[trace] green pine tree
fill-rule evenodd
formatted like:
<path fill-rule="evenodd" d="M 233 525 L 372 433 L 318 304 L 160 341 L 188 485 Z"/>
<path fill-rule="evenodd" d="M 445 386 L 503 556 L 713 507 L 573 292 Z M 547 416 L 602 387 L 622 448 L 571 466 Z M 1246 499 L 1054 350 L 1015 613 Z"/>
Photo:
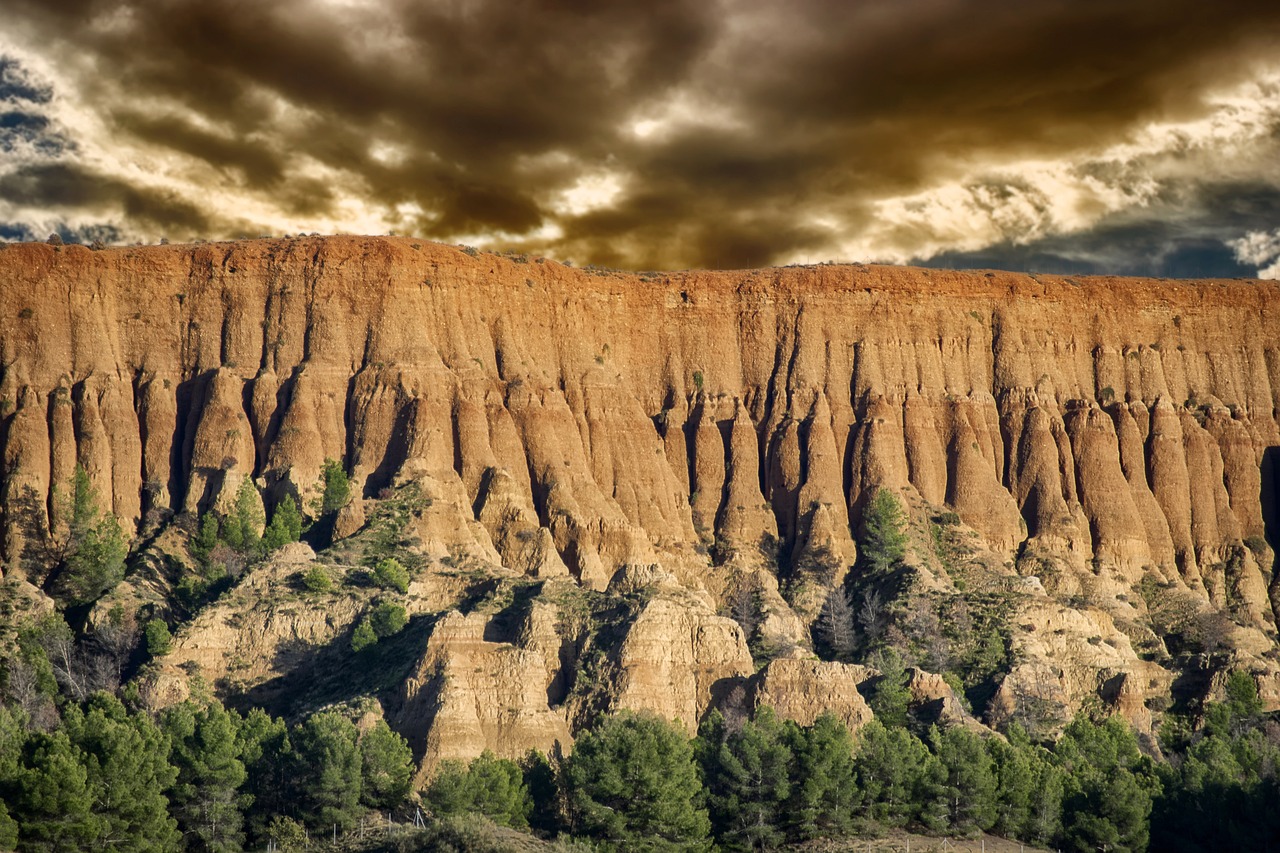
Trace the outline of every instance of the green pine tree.
<path fill-rule="evenodd" d="M 217 516 L 211 512 L 201 516 L 197 535 L 191 540 L 190 549 L 192 556 L 202 568 L 207 566 L 211 556 L 219 542 L 220 528 Z"/>
<path fill-rule="evenodd" d="M 357 625 L 353 632 L 351 642 L 351 647 L 353 651 L 358 653 L 374 645 L 378 642 L 378 636 L 370 624 L 368 619 L 362 619 Z"/>
<path fill-rule="evenodd" d="M 409 577 L 407 570 L 394 557 L 388 557 L 378 562 L 374 569 L 373 576 L 375 584 L 381 588 L 406 593 L 408 589 Z"/>
<path fill-rule="evenodd" d="M 700 730 L 697 748 L 707 791 L 708 810 L 717 839 L 727 849 L 753 850 L 777 848 L 783 841 L 784 807 L 791 795 L 793 755 L 789 745 L 791 738 L 787 728 L 769 708 L 759 708 L 754 719 L 746 722 L 736 731 L 729 731 L 718 711 L 710 712 Z"/>
<path fill-rule="evenodd" d="M 880 671 L 880 675 L 873 685 L 869 704 L 873 711 L 876 719 L 886 726 L 895 727 L 905 727 L 909 720 L 909 706 L 911 695 L 908 687 L 909 677 L 897 650 L 887 646 L 874 660 L 875 665 Z"/>
<path fill-rule="evenodd" d="M 529 793 L 531 804 L 529 819 L 530 828 L 542 834 L 554 835 L 562 828 L 558 806 L 559 800 L 559 782 L 555 768 L 547 756 L 535 749 L 530 749 L 521 762 L 525 785 Z"/>
<path fill-rule="evenodd" d="M 304 822 L 316 829 L 327 829 L 335 825 L 344 828 L 352 826 L 359 818 L 362 789 L 362 758 L 358 741 L 358 731 L 350 719 L 335 711 L 325 711 L 313 715 L 295 729 L 292 740 L 297 758 L 298 785 L 301 796 Z"/>
<path fill-rule="evenodd" d="M 161 851 L 171 849 L 179 838 L 175 821 L 168 814 L 169 804 L 164 792 L 174 783 L 178 772 L 169 762 L 170 740 L 144 712 L 129 714 L 119 699 L 100 692 L 90 699 L 84 711 L 71 704 L 64 711 L 64 731 L 82 755 L 87 774 L 87 788 L 92 798 L 97 833 L 91 845 L 99 848 L 123 851 Z"/>
<path fill-rule="evenodd" d="M 321 502 L 321 513 L 327 515 L 336 512 L 348 504 L 351 497 L 349 479 L 340 462 L 332 459 L 326 459 L 323 464 L 322 475 L 324 486 Z"/>
<path fill-rule="evenodd" d="M 855 804 L 854 814 L 870 825 L 903 826 L 915 818 L 940 829 L 945 827 L 945 815 L 940 820 L 937 812 L 937 794 L 935 788 L 942 773 L 941 767 L 926 745 L 904 728 L 885 726 L 876 719 L 859 729 L 853 765 L 858 800 Z"/>
<path fill-rule="evenodd" d="M 1161 790 L 1150 759 L 1140 753 L 1135 735 L 1126 722 L 1114 717 L 1099 725 L 1081 715 L 1067 727 L 1054 750 L 1055 761 L 1064 772 L 1062 834 L 1067 848 L 1079 851 L 1105 849 L 1124 853 L 1145 851 L 1149 838 L 1149 820 L 1154 798 Z"/>
<path fill-rule="evenodd" d="M 1028 838 L 1027 830 L 1031 819 L 1033 793 L 1038 774 L 1037 761 L 1024 733 L 1016 722 L 1009 727 L 1008 740 L 993 737 L 987 740 L 986 747 L 996 781 L 995 808 L 996 812 L 992 830 L 997 834 L 1008 837 Z"/>
<path fill-rule="evenodd" d="M 816 838 L 841 836 L 850 832 L 854 797 L 853 740 L 846 725 L 829 711 L 819 716 L 812 725 L 803 729 L 792 727 L 791 749 L 795 759 L 793 770 L 792 793 L 785 810 L 792 840 L 804 841 Z"/>
<path fill-rule="evenodd" d="M 0 703 L 0 850 L 15 850 L 18 843 L 18 823 L 7 804 L 14 804 L 15 809 L 20 792 L 22 758 L 27 739 L 25 715 Z"/>
<path fill-rule="evenodd" d="M 949 824 L 953 831 L 963 835 L 971 835 L 988 830 L 995 823 L 997 815 L 997 781 L 991 758 L 982 739 L 977 734 L 956 725 L 941 732 L 935 727 L 930 731 L 930 741 L 944 771 L 941 793 L 947 804 Z"/>
<path fill-rule="evenodd" d="M 222 538 L 229 547 L 243 554 L 256 555 L 259 551 L 265 520 L 260 498 L 256 488 L 247 476 L 241 482 L 237 490 L 232 511 L 224 520 L 222 526 Z"/>
<path fill-rule="evenodd" d="M 862 521 L 862 535 L 859 542 L 859 558 L 868 572 L 882 573 L 896 567 L 905 556 L 907 542 L 905 517 L 901 504 L 892 491 L 879 487 L 864 510 Z"/>
<path fill-rule="evenodd" d="M 614 846 L 641 842 L 651 849 L 705 850 L 710 826 L 706 810 L 700 804 L 702 792 L 692 746 L 682 730 L 651 714 L 625 711 L 602 721 L 596 728 L 578 739 L 565 769 L 573 823 L 577 832 Z"/>
<path fill-rule="evenodd" d="M 213 699 L 203 705 L 189 701 L 169 709 L 164 714 L 162 724 L 172 743 L 170 759 L 177 769 L 177 778 L 169 793 L 173 813 L 183 834 L 187 849 L 212 853 L 234 853 L 244 848 L 243 811 L 249 798 L 242 790 L 247 778 L 238 740 L 239 718 Z"/>
<path fill-rule="evenodd" d="M 382 602 L 375 606 L 368 617 L 369 624 L 379 639 L 394 635 L 404 628 L 408 621 L 407 612 L 404 607 L 393 602 Z"/>
<path fill-rule="evenodd" d="M 467 765 L 454 761 L 442 762 L 435 777 L 425 793 L 425 799 L 437 815 L 484 814 L 496 823 L 519 829 L 527 829 L 532 803 L 520 766 L 513 761 L 498 758 L 486 751 Z"/>
<path fill-rule="evenodd" d="M 249 800 L 246 816 L 248 827 L 253 837 L 263 840 L 268 836 L 267 829 L 273 817 L 292 810 L 300 798 L 296 794 L 294 769 L 295 758 L 287 726 L 283 720 L 272 717 L 261 709 L 253 708 L 238 726 L 237 739 L 240 759 L 245 766 L 247 777 L 244 790 Z"/>
<path fill-rule="evenodd" d="M 34 732 L 30 736 L 18 778 L 15 798 L 9 801 L 18 824 L 22 849 L 34 853 L 55 853 L 59 851 L 88 849 L 103 836 L 104 818 L 94 811 L 95 798 L 83 754 L 72 742 L 65 731 L 59 730 L 51 733 Z"/>
<path fill-rule="evenodd" d="M 160 619 L 152 619 L 147 624 L 144 631 L 145 640 L 148 654 L 154 657 L 159 657 L 169 653 L 172 648 L 172 636 L 165 622 Z"/>
<path fill-rule="evenodd" d="M 84 468 L 76 465 L 70 491 L 69 531 L 62 571 L 56 587 L 71 604 L 91 603 L 119 583 L 124 577 L 127 545 L 123 532 L 115 516 L 100 510 L 97 495 Z"/>
<path fill-rule="evenodd" d="M 271 520 L 262 537 L 261 546 L 264 553 L 270 553 L 290 543 L 300 540 L 303 526 L 303 519 L 296 501 L 292 495 L 286 495 L 276 507 Z"/>
<path fill-rule="evenodd" d="M 413 767 L 412 752 L 406 740 L 391 730 L 385 721 L 379 720 L 375 726 L 362 735 L 359 742 L 362 766 L 362 802 L 371 807 L 384 810 L 400 805 L 409 796 Z"/>

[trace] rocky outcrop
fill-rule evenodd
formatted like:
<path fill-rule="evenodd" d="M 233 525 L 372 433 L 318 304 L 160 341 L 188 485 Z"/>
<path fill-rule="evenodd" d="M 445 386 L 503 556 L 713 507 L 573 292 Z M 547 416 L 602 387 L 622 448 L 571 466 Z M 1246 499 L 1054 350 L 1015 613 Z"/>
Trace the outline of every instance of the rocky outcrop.
<path fill-rule="evenodd" d="M 417 782 L 421 783 L 441 760 L 469 761 L 487 750 L 501 757 L 519 759 L 531 748 L 549 752 L 558 744 L 567 749 L 572 742 L 564 710 L 551 709 L 548 695 L 558 681 L 559 662 L 551 646 L 556 646 L 554 624 L 548 625 L 537 611 L 531 614 L 524 634 L 517 645 L 485 639 L 489 618 L 480 612 L 467 615 L 454 611 L 443 616 L 434 628 L 423 655 L 403 687 L 402 705 L 393 719 L 397 728 L 410 733 L 410 743 L 421 760 Z"/>
<path fill-rule="evenodd" d="M 731 619 L 717 616 L 699 602 L 659 597 L 646 604 L 630 625 L 616 655 L 616 676 L 610 692 L 612 709 L 648 710 L 666 719 L 679 720 L 692 735 L 706 709 L 755 670 L 741 627 Z"/>
<path fill-rule="evenodd" d="M 779 658 L 770 662 L 749 681 L 750 704 L 754 708 L 769 706 L 780 716 L 806 726 L 811 724 L 824 713 L 831 713 L 844 722 L 853 733 L 872 719 L 872 712 L 859 692 L 858 685 L 868 677 L 864 667 L 835 662 L 796 658 Z"/>

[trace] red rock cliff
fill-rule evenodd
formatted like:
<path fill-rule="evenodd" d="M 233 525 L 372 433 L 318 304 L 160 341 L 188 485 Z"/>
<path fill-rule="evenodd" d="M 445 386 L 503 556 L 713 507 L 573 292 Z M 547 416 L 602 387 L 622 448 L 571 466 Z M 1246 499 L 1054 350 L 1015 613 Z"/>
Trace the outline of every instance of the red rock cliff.
<path fill-rule="evenodd" d="M 1276 525 L 1274 458 L 1280 444 L 1280 286 L 1270 282 L 1070 278 L 853 265 L 722 272 L 614 274 L 400 239 L 339 237 L 103 250 L 26 244 L 0 250 L 0 455 L 3 459 L 3 558 L 10 574 L 37 571 L 25 557 L 59 523 L 50 493 L 80 462 L 121 519 L 137 527 L 149 512 L 196 510 L 222 501 L 246 475 L 273 493 L 313 494 L 325 458 L 344 459 L 360 494 L 373 497 L 396 477 L 424 477 L 464 515 L 469 546 L 494 550 L 516 570 L 564 571 L 599 587 L 625 566 L 657 563 L 681 575 L 697 574 L 699 543 L 719 543 L 722 553 L 775 534 L 793 555 L 823 554 L 845 567 L 853 560 L 850 530 L 866 495 L 881 486 L 953 511 L 998 551 L 1066 553 L 1093 572 L 1130 585 L 1150 569 L 1265 630 L 1273 629 L 1271 553 L 1263 538 Z M 547 528 L 555 553 L 538 537 L 503 535 L 511 524 Z"/>

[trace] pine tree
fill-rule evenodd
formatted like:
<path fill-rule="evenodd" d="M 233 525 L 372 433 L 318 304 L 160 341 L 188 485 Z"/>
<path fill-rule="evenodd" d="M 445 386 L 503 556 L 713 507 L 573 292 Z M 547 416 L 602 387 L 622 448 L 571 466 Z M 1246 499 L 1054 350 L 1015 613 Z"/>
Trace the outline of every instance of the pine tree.
<path fill-rule="evenodd" d="M 164 793 L 176 779 L 177 771 L 169 762 L 170 741 L 145 713 L 129 714 L 119 700 L 107 694 L 99 693 L 89 700 L 84 711 L 74 705 L 68 706 L 64 714 L 64 731 L 82 755 L 87 774 L 87 788 L 93 801 L 93 813 L 97 820 L 93 846 L 122 851 L 157 851 L 170 849 L 178 839 L 176 823 L 168 814 L 168 801 Z"/>
<path fill-rule="evenodd" d="M 794 758 L 791 795 L 785 810 L 791 839 L 801 841 L 824 837 L 837 837 L 850 832 L 854 794 L 853 741 L 846 724 L 827 711 L 821 715 L 808 728 L 791 727 L 791 748 Z"/>
<path fill-rule="evenodd" d="M 406 608 L 393 602 L 383 602 L 374 607 L 368 618 L 369 623 L 377 637 L 381 639 L 394 635 L 404 628 L 408 620 Z"/>
<path fill-rule="evenodd" d="M 197 535 L 191 540 L 190 549 L 192 556 L 202 568 L 207 567 L 209 560 L 219 541 L 220 531 L 218 519 L 214 513 L 210 512 L 201 516 Z"/>
<path fill-rule="evenodd" d="M 147 623 L 144 633 L 147 651 L 152 657 L 159 657 L 169 653 L 172 647 L 172 636 L 165 622 L 160 619 L 152 619 Z"/>
<path fill-rule="evenodd" d="M 237 490 L 233 510 L 222 523 L 222 538 L 229 547 L 245 555 L 256 555 L 259 549 L 265 520 L 259 495 L 251 480 L 246 477 L 241 482 Z"/>
<path fill-rule="evenodd" d="M 439 815 L 483 814 L 497 823 L 517 829 L 526 829 L 532 804 L 521 767 L 513 761 L 497 758 L 490 752 L 486 751 L 467 765 L 454 761 L 442 762 L 433 781 L 425 795 L 434 812 Z"/>
<path fill-rule="evenodd" d="M 362 784 L 362 761 L 356 727 L 348 718 L 334 711 L 316 713 L 295 729 L 293 740 L 297 757 L 298 783 L 303 799 L 304 821 L 317 830 L 335 825 L 346 828 L 358 821 Z"/>
<path fill-rule="evenodd" d="M 326 459 L 323 464 L 322 475 L 324 486 L 321 502 L 321 513 L 327 515 L 336 512 L 345 506 L 350 500 L 350 483 L 346 473 L 342 466 L 338 461 L 331 459 Z"/>
<path fill-rule="evenodd" d="M 262 537 L 261 548 L 264 553 L 271 553 L 289 543 L 298 541 L 301 536 L 303 520 L 296 501 L 292 495 L 286 495 L 276 507 L 271 520 Z"/>
<path fill-rule="evenodd" d="M 127 546 L 122 530 L 114 515 L 100 512 L 96 490 L 92 488 L 87 472 L 80 466 L 76 466 L 70 492 L 69 532 L 62 573 L 57 586 L 70 603 L 82 604 L 94 601 L 121 581 L 124 577 Z"/>
<path fill-rule="evenodd" d="M 898 652 L 891 647 L 883 650 L 875 659 L 875 664 L 880 671 L 880 676 L 875 682 L 869 704 L 878 720 L 887 727 L 905 727 L 909 719 L 909 706 L 911 695 L 908 687 L 909 678 Z"/>
<path fill-rule="evenodd" d="M 362 619 L 353 631 L 351 642 L 351 647 L 353 651 L 358 653 L 374 645 L 378 642 L 378 636 L 370 624 L 368 619 Z"/>
<path fill-rule="evenodd" d="M 1084 717 L 1079 717 L 1067 727 L 1054 750 L 1055 760 L 1064 771 L 1062 834 L 1068 847 L 1077 850 L 1107 849 L 1121 852 L 1146 850 L 1149 834 L 1149 819 L 1154 797 L 1161 790 L 1150 760 L 1141 755 L 1133 732 L 1124 721 L 1114 717 L 1101 724 L 1096 724 Z"/>
<path fill-rule="evenodd" d="M 934 726 L 930 733 L 931 745 L 945 772 L 941 791 L 947 803 L 949 824 L 959 834 L 970 835 L 990 829 L 996 819 L 997 780 L 994 772 L 991 758 L 979 736 L 969 730 L 956 726 L 941 732 Z"/>
<path fill-rule="evenodd" d="M 16 809 L 21 780 L 21 761 L 27 738 L 25 714 L 14 711 L 4 704 L 0 704 L 0 850 L 15 850 L 18 843 L 18 823 L 7 804 L 13 804 Z"/>
<path fill-rule="evenodd" d="M 698 750 L 706 786 L 709 812 L 718 842 L 730 849 L 754 850 L 775 848 L 783 842 L 784 806 L 791 794 L 793 756 L 786 727 L 769 708 L 759 708 L 753 720 L 746 721 L 738 731 L 729 731 L 717 710 L 709 714 L 700 731 Z"/>
<path fill-rule="evenodd" d="M 85 765 L 85 757 L 64 731 L 59 730 L 48 734 L 38 732 L 31 734 L 23 764 L 19 772 L 16 797 L 9 802 L 13 805 L 23 850 L 35 853 L 53 853 L 57 851 L 89 849 L 103 833 L 104 818 L 95 813 L 93 792 Z"/>
<path fill-rule="evenodd" d="M 942 771 L 937 759 L 921 741 L 904 728 L 885 726 L 875 719 L 860 729 L 853 763 L 855 786 L 859 798 L 854 813 L 873 824 L 901 826 L 915 818 L 938 829 L 945 828 L 945 816 L 940 820 L 937 811 L 938 798 L 936 790 Z"/>
<path fill-rule="evenodd" d="M 359 742 L 362 766 L 362 802 L 371 807 L 381 809 L 389 809 L 402 803 L 410 793 L 412 772 L 412 752 L 406 740 L 391 730 L 385 721 L 379 720 L 376 725 L 361 736 Z"/>
<path fill-rule="evenodd" d="M 680 729 L 653 715 L 625 711 L 607 719 L 576 742 L 565 771 L 573 822 L 578 832 L 615 846 L 642 840 L 647 846 L 678 850 L 706 850 L 706 839 L 710 826 L 706 811 L 700 806 L 701 786 L 690 741 Z"/>
<path fill-rule="evenodd" d="M 865 508 L 862 520 L 862 536 L 859 542 L 859 556 L 867 570 L 873 573 L 883 573 L 897 566 L 905 556 L 907 540 L 905 531 L 906 521 L 900 502 L 890 490 L 879 488 Z"/>
<path fill-rule="evenodd" d="M 238 726 L 237 741 L 240 758 L 246 769 L 247 779 L 243 789 L 250 799 L 246 817 L 251 834 L 259 838 L 265 838 L 268 825 L 273 816 L 289 811 L 297 801 L 294 770 L 295 758 L 287 726 L 283 720 L 272 717 L 259 708 L 253 708 Z"/>
<path fill-rule="evenodd" d="M 525 785 L 529 793 L 531 804 L 529 819 L 530 827 L 537 832 L 548 835 L 555 835 L 561 828 L 558 805 L 559 799 L 559 787 L 556 769 L 546 755 L 535 749 L 530 749 L 520 763 Z"/>
<path fill-rule="evenodd" d="M 249 798 L 242 790 L 247 778 L 238 740 L 239 718 L 212 700 L 203 706 L 189 701 L 169 709 L 164 713 L 163 726 L 172 741 L 170 761 L 177 767 L 177 778 L 170 792 L 172 808 L 189 850 L 229 853 L 243 849 L 243 810 Z"/>
<path fill-rule="evenodd" d="M 992 829 L 997 834 L 1008 837 L 1028 838 L 1027 829 L 1031 819 L 1033 789 L 1037 780 L 1037 769 L 1034 757 L 1025 735 L 1017 724 L 1012 723 L 1006 740 L 994 737 L 987 740 L 986 748 L 991 760 L 996 782 L 996 794 L 995 798 L 996 814 Z"/>

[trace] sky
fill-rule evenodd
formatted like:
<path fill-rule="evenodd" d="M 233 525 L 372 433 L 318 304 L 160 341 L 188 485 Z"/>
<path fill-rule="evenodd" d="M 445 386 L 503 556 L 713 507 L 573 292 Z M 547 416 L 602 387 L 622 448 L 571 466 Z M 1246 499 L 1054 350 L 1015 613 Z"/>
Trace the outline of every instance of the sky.
<path fill-rule="evenodd" d="M 645 0 L 0 0 L 0 238 L 144 243 L 307 233 L 401 234 L 626 269 L 737 268 L 833 260 L 1172 277 L 1280 277 L 1280 2 L 1254 0 Z"/>

